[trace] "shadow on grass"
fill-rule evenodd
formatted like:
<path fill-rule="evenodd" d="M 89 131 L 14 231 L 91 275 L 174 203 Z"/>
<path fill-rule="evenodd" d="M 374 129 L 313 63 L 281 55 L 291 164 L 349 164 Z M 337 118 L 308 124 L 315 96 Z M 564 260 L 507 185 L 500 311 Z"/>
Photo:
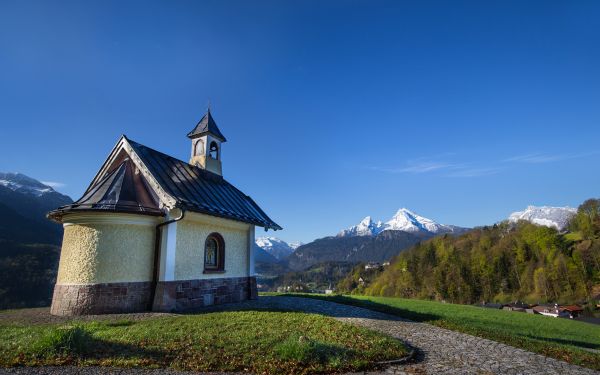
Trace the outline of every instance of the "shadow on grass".
<path fill-rule="evenodd" d="M 112 342 L 94 337 L 90 331 L 83 327 L 75 325 L 76 326 L 58 327 L 54 328 L 46 332 L 35 342 L 31 348 L 31 354 L 37 358 L 44 358 L 49 359 L 61 357 L 67 357 L 83 359 L 118 358 L 122 359 L 133 358 L 144 358 L 157 360 L 162 362 L 169 354 L 160 350 L 152 350 L 141 347 L 137 345 Z"/>
<path fill-rule="evenodd" d="M 600 345 L 588 342 L 579 341 L 566 339 L 555 338 L 543 337 L 532 335 L 525 335 L 525 337 L 538 341 L 542 342 L 551 343 L 555 343 L 563 345 L 567 345 L 575 347 L 582 349 L 589 349 L 596 350 L 600 351 Z"/>
<path fill-rule="evenodd" d="M 182 312 L 182 314 L 201 314 L 228 311 L 253 311 L 276 312 L 297 312 L 314 313 L 331 317 L 340 318 L 368 318 L 373 316 L 369 312 L 359 309 L 344 309 L 337 308 L 332 304 L 320 304 L 302 303 L 302 299 L 313 299 L 345 305 L 348 305 L 386 314 L 380 317 L 384 320 L 397 320 L 397 317 L 414 321 L 423 322 L 429 322 L 443 319 L 438 315 L 425 313 L 421 313 L 409 310 L 390 306 L 367 300 L 359 300 L 343 296 L 300 295 L 296 294 L 283 294 L 274 296 L 260 296 L 258 300 L 248 301 L 207 307 L 203 307 Z M 289 297 L 294 298 L 294 304 L 282 297 Z"/>
<path fill-rule="evenodd" d="M 362 300 L 340 295 L 329 296 L 321 295 L 306 295 L 282 294 L 281 297 L 295 297 L 308 298 L 326 301 L 363 308 L 374 311 L 396 316 L 405 319 L 407 319 L 419 322 L 429 322 L 442 319 L 443 318 L 439 315 L 427 313 L 422 313 L 411 310 L 391 306 L 368 300 Z"/>

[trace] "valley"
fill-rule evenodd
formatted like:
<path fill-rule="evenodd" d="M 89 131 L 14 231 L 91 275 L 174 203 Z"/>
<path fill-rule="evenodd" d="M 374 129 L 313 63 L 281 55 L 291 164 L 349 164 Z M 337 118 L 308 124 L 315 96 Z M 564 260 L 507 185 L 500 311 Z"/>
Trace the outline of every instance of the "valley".
<path fill-rule="evenodd" d="M 528 207 L 523 211 L 511 213 L 504 222 L 472 229 L 438 223 L 402 207 L 387 221 L 374 221 L 369 215 L 352 227 L 341 230 L 336 234 L 306 243 L 289 244 L 274 236 L 256 237 L 255 261 L 260 291 L 324 292 L 328 290 L 340 293 L 375 295 L 438 300 L 469 304 L 485 301 L 502 302 L 521 300 L 531 302 L 578 302 L 593 298 L 599 284 L 600 255 L 597 217 L 590 216 L 596 209 L 597 200 L 589 200 L 579 210 L 567 207 Z M 45 213 L 53 208 L 71 202 L 71 198 L 55 192 L 52 188 L 24 175 L 1 173 L 0 178 L 0 208 L 4 222 L 0 226 L 0 268 L 3 281 L 0 290 L 0 302 L 3 307 L 42 306 L 49 304 L 56 273 L 62 229 L 45 218 Z"/>

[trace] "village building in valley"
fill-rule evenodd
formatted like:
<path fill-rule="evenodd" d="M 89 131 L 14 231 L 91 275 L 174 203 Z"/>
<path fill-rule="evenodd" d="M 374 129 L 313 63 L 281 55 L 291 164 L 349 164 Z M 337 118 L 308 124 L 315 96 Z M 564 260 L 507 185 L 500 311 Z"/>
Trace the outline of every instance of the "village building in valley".
<path fill-rule="evenodd" d="M 64 236 L 57 279 L 53 296 L 51 312 L 56 315 L 72 315 L 156 311 L 174 311 L 257 298 L 253 250 L 255 226 L 276 230 L 281 229 L 251 198 L 226 181 L 222 176 L 221 146 L 226 140 L 216 124 L 209 110 L 188 136 L 191 140 L 191 157 L 188 163 L 159 152 L 122 136 L 81 198 L 72 204 L 58 208 L 48 214 L 49 218 L 64 225 Z"/>

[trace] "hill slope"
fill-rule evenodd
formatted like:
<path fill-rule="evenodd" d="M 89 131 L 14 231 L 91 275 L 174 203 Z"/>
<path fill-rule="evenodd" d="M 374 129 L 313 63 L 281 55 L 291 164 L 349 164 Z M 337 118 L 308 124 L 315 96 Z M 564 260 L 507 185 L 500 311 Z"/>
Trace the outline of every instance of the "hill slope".
<path fill-rule="evenodd" d="M 301 270 L 309 267 L 315 264 L 334 261 L 355 263 L 369 261 L 382 262 L 388 260 L 403 250 L 421 241 L 432 237 L 433 233 L 423 232 L 412 233 L 400 231 L 387 230 L 382 232 L 375 236 L 358 236 L 328 237 L 316 240 L 308 244 L 300 246 L 296 251 L 287 258 L 288 266 L 294 270 Z"/>
<path fill-rule="evenodd" d="M 365 294 L 442 300 L 460 303 L 473 303 L 483 301 L 505 301 L 519 299 L 535 302 L 547 301 L 570 302 L 592 298 L 593 285 L 600 284 L 600 201 L 590 200 L 580 206 L 578 213 L 572 221 L 572 229 L 578 231 L 578 236 L 563 235 L 552 228 L 536 225 L 523 221 L 513 224 L 506 222 L 490 227 L 477 228 L 458 237 L 446 236 L 434 238 L 419 244 L 397 256 L 390 265 L 365 290 Z M 356 282 L 346 280 L 344 285 L 356 285 Z M 579 225 L 587 231 L 579 230 Z"/>
<path fill-rule="evenodd" d="M 347 262 L 351 263 L 368 262 L 383 262 L 390 259 L 401 251 L 419 242 L 438 235 L 447 234 L 457 235 L 470 229 L 449 225 L 440 224 L 432 220 L 419 215 L 405 208 L 400 208 L 391 219 L 385 222 L 379 221 L 375 222 L 370 216 L 365 217 L 359 224 L 350 227 L 341 231 L 335 236 L 322 238 L 298 247 L 287 259 L 288 267 L 293 270 L 302 270 L 316 264 L 327 262 Z"/>
<path fill-rule="evenodd" d="M 56 277 L 62 237 L 62 226 L 49 221 L 45 216 L 48 211 L 72 202 L 70 198 L 55 191 L 51 187 L 24 175 L 16 173 L 0 173 L 0 308 L 35 306 L 44 306 L 49 304 Z"/>

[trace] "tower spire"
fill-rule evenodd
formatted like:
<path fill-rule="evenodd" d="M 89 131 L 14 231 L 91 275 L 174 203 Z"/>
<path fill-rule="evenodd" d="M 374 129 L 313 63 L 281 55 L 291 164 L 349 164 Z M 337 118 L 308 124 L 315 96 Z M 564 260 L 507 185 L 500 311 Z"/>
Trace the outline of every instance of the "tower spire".
<path fill-rule="evenodd" d="M 187 136 L 191 139 L 192 145 L 191 155 L 189 163 L 217 174 L 222 175 L 221 158 L 221 144 L 227 141 L 219 129 L 211 114 L 209 100 L 206 113 L 195 127 Z"/>

